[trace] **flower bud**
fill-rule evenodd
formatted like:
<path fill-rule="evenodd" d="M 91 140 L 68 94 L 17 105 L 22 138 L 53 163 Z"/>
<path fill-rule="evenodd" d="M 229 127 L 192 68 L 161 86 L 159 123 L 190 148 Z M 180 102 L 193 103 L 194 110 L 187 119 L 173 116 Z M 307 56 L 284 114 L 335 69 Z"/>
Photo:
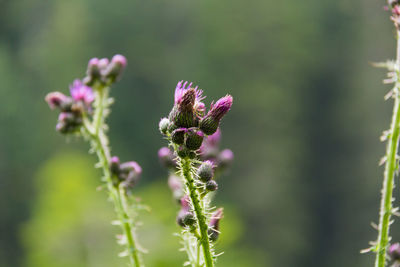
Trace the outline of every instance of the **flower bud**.
<path fill-rule="evenodd" d="M 94 58 L 90 59 L 88 64 L 87 71 L 87 76 L 92 77 L 94 79 L 96 79 L 100 78 L 101 74 L 100 75 L 99 61 L 101 61 L 97 58 Z"/>
<path fill-rule="evenodd" d="M 184 91 L 182 96 L 178 99 L 169 115 L 169 120 L 179 127 L 183 127 L 188 128 L 193 127 L 195 123 L 195 116 L 193 107 L 196 99 L 196 90 L 193 88 L 187 89 L 189 90 Z"/>
<path fill-rule="evenodd" d="M 51 109 L 58 108 L 63 111 L 70 111 L 72 105 L 72 101 L 73 102 L 71 98 L 59 92 L 52 92 L 46 95 L 45 100 L 48 104 Z"/>
<path fill-rule="evenodd" d="M 202 182 L 207 182 L 211 180 L 214 175 L 213 166 L 212 162 L 210 161 L 204 161 L 200 166 L 197 171 L 197 174 L 199 178 Z"/>
<path fill-rule="evenodd" d="M 185 138 L 185 134 L 187 131 L 187 129 L 185 128 L 179 128 L 175 130 L 174 130 L 171 135 L 171 139 L 173 143 L 178 144 L 180 145 L 184 143 Z"/>
<path fill-rule="evenodd" d="M 65 134 L 69 132 L 70 132 L 68 125 L 65 121 L 59 121 L 56 125 L 56 131 L 61 132 L 59 133 Z"/>
<path fill-rule="evenodd" d="M 98 65 L 101 71 L 105 71 L 107 68 L 109 64 L 109 59 L 107 58 L 102 58 L 101 60 L 100 58 Z"/>
<path fill-rule="evenodd" d="M 177 222 L 181 227 L 185 227 L 194 225 L 196 222 L 196 220 L 194 214 L 191 212 L 186 212 L 180 211 L 177 217 Z"/>
<path fill-rule="evenodd" d="M 126 190 L 129 193 L 130 190 L 135 186 L 139 179 L 142 172 L 142 169 L 138 163 L 133 161 L 129 161 L 131 162 L 127 162 L 120 164 L 120 180 L 124 181 L 123 182 L 122 185 Z"/>
<path fill-rule="evenodd" d="M 110 64 L 108 65 L 103 74 L 105 77 L 111 79 L 112 81 L 116 81 L 121 77 L 122 73 L 125 68 L 127 64 L 127 61 L 125 57 L 121 55 L 117 54 L 112 59 Z"/>
<path fill-rule="evenodd" d="M 233 100 L 232 96 L 228 95 L 220 99 L 214 104 L 211 105 L 211 108 L 207 115 L 200 120 L 199 125 L 200 128 L 205 134 L 210 135 L 216 132 L 218 128 L 220 121 L 225 114 L 230 110 L 231 106 L 232 106 Z"/>
<path fill-rule="evenodd" d="M 168 126 L 169 128 L 170 123 L 169 119 L 165 118 L 162 118 L 159 123 L 159 129 L 162 134 L 166 135 L 168 131 Z"/>
<path fill-rule="evenodd" d="M 209 191 L 216 191 L 218 189 L 218 185 L 216 181 L 212 180 L 208 180 L 210 181 L 206 182 L 206 190 Z"/>
<path fill-rule="evenodd" d="M 113 175 L 119 175 L 120 171 L 120 161 L 118 157 L 116 156 L 115 156 L 111 158 L 110 163 L 110 170 Z"/>
<path fill-rule="evenodd" d="M 200 147 L 203 141 L 204 136 L 203 132 L 200 131 L 195 128 L 190 128 L 187 132 L 187 136 L 185 142 L 186 147 L 190 150 L 198 150 Z"/>
<path fill-rule="evenodd" d="M 158 154 L 159 159 L 161 163 L 164 167 L 171 168 L 175 168 L 176 166 L 176 161 L 172 151 L 167 147 L 163 147 L 159 149 Z"/>
<path fill-rule="evenodd" d="M 390 257 L 393 261 L 397 261 L 400 260 L 400 244 L 398 243 L 394 243 L 396 244 L 392 244 L 389 248 L 388 253 Z"/>
<path fill-rule="evenodd" d="M 79 114 L 78 114 L 71 112 L 61 112 L 58 118 L 58 122 L 56 126 L 56 130 L 63 134 L 70 133 L 77 131 L 79 127 L 80 127 L 82 123 L 82 119 Z"/>
<path fill-rule="evenodd" d="M 218 208 L 212 215 L 212 217 L 209 224 L 208 234 L 211 241 L 214 242 L 218 239 L 219 235 L 219 223 L 220 221 L 223 217 L 223 210 L 222 208 Z"/>
<path fill-rule="evenodd" d="M 74 100 L 78 102 L 78 101 L 82 101 L 86 106 L 88 106 L 94 101 L 95 97 L 92 88 L 87 86 L 83 84 L 80 80 L 76 79 L 70 87 L 70 92 L 73 99 Z"/>

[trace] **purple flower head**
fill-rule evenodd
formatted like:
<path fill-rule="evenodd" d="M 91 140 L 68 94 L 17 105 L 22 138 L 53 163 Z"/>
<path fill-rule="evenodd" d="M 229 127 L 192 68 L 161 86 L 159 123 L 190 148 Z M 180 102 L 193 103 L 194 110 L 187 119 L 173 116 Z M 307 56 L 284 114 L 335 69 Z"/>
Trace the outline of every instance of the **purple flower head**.
<path fill-rule="evenodd" d="M 193 88 L 194 90 L 194 98 L 195 98 L 194 102 L 194 106 L 195 110 L 202 111 L 204 111 L 205 107 L 204 103 L 201 102 L 205 97 L 202 96 L 203 91 L 199 89 L 197 85 L 194 89 L 192 86 L 192 83 L 188 83 L 186 80 L 183 84 L 183 80 L 179 82 L 178 82 L 177 86 L 176 86 L 174 98 L 174 102 L 176 105 L 181 103 L 183 100 L 184 96 L 189 89 Z"/>
<path fill-rule="evenodd" d="M 233 100 L 232 96 L 228 95 L 220 99 L 215 103 L 212 103 L 209 111 L 206 116 L 205 116 L 200 120 L 199 125 L 200 128 L 205 134 L 210 135 L 214 134 L 217 130 L 219 126 L 220 121 L 225 114 L 229 111 L 232 105 L 233 101 Z"/>
<path fill-rule="evenodd" d="M 115 54 L 117 55 L 114 55 L 111 61 L 112 64 L 116 64 L 122 66 L 120 67 L 125 68 L 127 64 L 127 60 L 125 56 L 119 54 Z"/>
<path fill-rule="evenodd" d="M 68 101 L 68 97 L 63 94 L 59 92 L 50 92 L 52 93 L 47 94 L 45 98 L 45 100 L 48 104 L 51 109 L 53 109 L 57 107 L 61 107 L 64 102 Z"/>
<path fill-rule="evenodd" d="M 121 76 L 121 75 L 127 64 L 127 59 L 123 56 L 118 54 L 112 57 L 110 64 L 109 62 L 108 64 L 108 60 L 103 63 L 101 67 L 102 71 L 102 74 L 105 79 L 110 79 L 110 81 L 114 82 L 118 80 Z"/>
<path fill-rule="evenodd" d="M 397 261 L 400 260 L 400 244 L 398 243 L 394 243 L 396 244 L 392 244 L 389 248 L 388 253 L 390 257 L 393 261 Z"/>
<path fill-rule="evenodd" d="M 89 60 L 88 64 L 88 68 L 89 68 L 97 66 L 98 68 L 99 62 L 100 60 L 97 58 L 93 58 Z"/>
<path fill-rule="evenodd" d="M 224 115 L 229 111 L 232 105 L 233 101 L 233 100 L 232 96 L 228 95 L 227 96 L 220 98 L 215 104 L 213 103 L 212 102 L 210 110 L 207 115 L 208 116 L 209 115 L 213 117 L 216 120 L 221 120 Z"/>
<path fill-rule="evenodd" d="M 70 87 L 70 91 L 72 98 L 76 101 L 81 101 L 84 103 L 88 106 L 93 102 L 95 98 L 94 95 L 92 88 L 83 84 L 80 80 L 76 79 Z"/>
<path fill-rule="evenodd" d="M 134 161 L 130 161 L 128 162 L 122 163 L 120 166 L 122 171 L 133 172 L 137 175 L 140 175 L 142 173 L 142 169 L 138 163 Z"/>

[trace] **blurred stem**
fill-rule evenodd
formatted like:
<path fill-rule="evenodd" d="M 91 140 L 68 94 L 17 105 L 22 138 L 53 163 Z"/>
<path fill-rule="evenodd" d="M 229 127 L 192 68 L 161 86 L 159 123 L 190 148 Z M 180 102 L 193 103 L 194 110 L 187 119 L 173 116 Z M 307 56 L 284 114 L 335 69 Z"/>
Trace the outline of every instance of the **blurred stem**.
<path fill-rule="evenodd" d="M 204 206 L 199 202 L 201 201 L 196 188 L 192 174 L 192 163 L 190 159 L 186 158 L 181 158 L 180 163 L 183 177 L 185 178 L 186 184 L 193 207 L 194 211 L 195 211 L 200 234 L 200 239 L 198 240 L 201 245 L 203 249 L 204 258 L 206 267 L 213 267 L 214 265 L 213 259 L 210 247 L 210 243 L 208 233 L 208 226 L 206 222 L 206 217 L 205 212 L 202 206 Z"/>
<path fill-rule="evenodd" d="M 102 168 L 109 193 L 113 203 L 126 239 L 126 247 L 130 261 L 130 266 L 137 267 L 142 267 L 144 266 L 141 261 L 138 252 L 132 229 L 133 220 L 129 215 L 123 203 L 127 203 L 126 195 L 122 192 L 113 183 L 111 173 L 109 168 L 110 164 L 110 151 L 107 138 L 104 132 L 104 113 L 107 106 L 109 87 L 100 87 L 96 87 L 98 95 L 96 100 L 95 111 L 93 118 L 93 126 L 88 120 L 84 120 L 84 127 L 91 140 L 94 150 L 95 150 Z"/>
<path fill-rule="evenodd" d="M 389 234 L 390 220 L 393 210 L 392 201 L 392 197 L 394 185 L 394 178 L 397 168 L 397 153 L 399 140 L 400 126 L 400 108 L 399 85 L 399 79 L 398 79 L 400 63 L 400 33 L 397 28 L 397 54 L 395 68 L 396 75 L 397 77 L 395 86 L 393 90 L 394 101 L 394 105 L 391 125 L 389 139 L 387 144 L 386 157 L 381 203 L 380 211 L 379 230 L 378 242 L 376 248 L 377 254 L 376 256 L 375 267 L 384 267 L 386 262 L 386 253 L 389 242 Z"/>

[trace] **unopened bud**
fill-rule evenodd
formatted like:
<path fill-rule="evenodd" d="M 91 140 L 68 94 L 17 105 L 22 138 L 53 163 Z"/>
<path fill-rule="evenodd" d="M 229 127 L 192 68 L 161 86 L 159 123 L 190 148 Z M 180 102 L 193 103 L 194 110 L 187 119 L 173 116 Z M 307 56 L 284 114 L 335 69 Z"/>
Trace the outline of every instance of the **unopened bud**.
<path fill-rule="evenodd" d="M 113 156 L 110 161 L 110 170 L 113 175 L 118 175 L 120 172 L 120 161 L 118 157 L 117 156 Z"/>
<path fill-rule="evenodd" d="M 220 221 L 223 217 L 223 210 L 222 208 L 218 208 L 212 215 L 212 217 L 209 224 L 208 234 L 211 241 L 214 242 L 218 239 L 219 235 L 219 223 Z"/>
<path fill-rule="evenodd" d="M 218 185 L 216 181 L 215 180 L 211 180 L 207 182 L 206 183 L 206 190 L 209 191 L 216 191 L 218 189 Z"/>
<path fill-rule="evenodd" d="M 159 123 L 159 129 L 162 134 L 166 135 L 168 131 L 168 126 L 169 128 L 170 123 L 169 119 L 165 118 L 162 118 Z"/>
<path fill-rule="evenodd" d="M 178 144 L 180 145 L 184 143 L 185 138 L 185 134 L 187 131 L 187 129 L 183 128 L 179 128 L 175 130 L 174 130 L 171 135 L 171 139 L 173 143 Z"/>
<path fill-rule="evenodd" d="M 99 61 L 101 61 L 97 58 L 92 58 L 91 60 L 90 58 L 87 69 L 87 74 L 89 77 L 98 78 L 99 78 L 101 74 L 100 75 Z"/>
<path fill-rule="evenodd" d="M 228 95 L 220 99 L 214 104 L 211 105 L 211 108 L 207 115 L 202 118 L 199 123 L 200 128 L 205 134 L 209 135 L 213 134 L 217 131 L 220 121 L 225 114 L 229 111 L 232 105 L 233 101 L 233 100 L 232 96 Z"/>
<path fill-rule="evenodd" d="M 186 147 L 190 150 L 198 150 L 200 147 L 203 141 L 204 135 L 202 131 L 198 130 L 195 128 L 190 128 L 187 133 L 187 137 L 185 141 L 185 143 Z"/>
<path fill-rule="evenodd" d="M 58 108 L 62 111 L 70 111 L 71 107 L 73 102 L 71 98 L 65 95 L 60 92 L 52 92 L 48 94 L 47 94 L 45 98 L 45 100 L 48 104 L 51 109 Z"/>
<path fill-rule="evenodd" d="M 398 243 L 394 243 L 396 244 L 392 244 L 389 248 L 388 253 L 390 257 L 393 261 L 397 261 L 400 260 L 400 244 Z"/>
<path fill-rule="evenodd" d="M 214 174 L 213 167 L 213 165 L 211 161 L 204 161 L 200 166 L 197 171 L 197 174 L 199 178 L 202 182 L 207 182 L 211 180 Z"/>
<path fill-rule="evenodd" d="M 194 225 L 196 222 L 196 220 L 194 215 L 192 212 L 188 212 L 180 211 L 177 217 L 177 222 L 181 227 L 185 227 Z"/>
<path fill-rule="evenodd" d="M 101 71 L 105 71 L 109 64 L 109 59 L 107 58 L 102 58 L 101 60 L 100 58 L 98 65 Z"/>
<path fill-rule="evenodd" d="M 113 81 L 117 81 L 120 77 L 123 71 L 127 64 L 127 61 L 125 57 L 121 55 L 115 55 L 112 59 L 110 64 L 109 64 L 104 72 L 104 76 L 107 78 L 111 79 Z"/>

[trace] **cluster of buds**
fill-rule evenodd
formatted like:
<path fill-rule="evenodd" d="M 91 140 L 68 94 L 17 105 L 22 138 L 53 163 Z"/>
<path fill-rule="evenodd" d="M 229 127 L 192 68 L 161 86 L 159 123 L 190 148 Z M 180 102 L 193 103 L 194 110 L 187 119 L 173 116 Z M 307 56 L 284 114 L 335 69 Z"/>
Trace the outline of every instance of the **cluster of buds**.
<path fill-rule="evenodd" d="M 120 186 L 124 189 L 127 194 L 130 194 L 132 189 L 137 183 L 139 179 L 142 172 L 142 169 L 138 163 L 134 161 L 120 163 L 119 157 L 115 156 L 110 159 L 110 170 L 113 183 L 116 187 Z"/>
<path fill-rule="evenodd" d="M 170 113 L 168 118 L 163 118 L 160 122 L 159 126 L 161 133 L 169 137 L 173 143 L 178 146 L 177 152 L 179 157 L 183 158 L 187 157 L 194 158 L 196 155 L 194 151 L 197 151 L 202 145 L 205 135 L 211 135 L 215 133 L 223 116 L 228 112 L 232 104 L 232 97 L 228 95 L 220 99 L 216 103 L 212 103 L 209 111 L 205 114 L 205 105 L 201 102 L 204 98 L 202 95 L 202 90 L 198 89 L 198 87 L 193 88 L 191 83 L 180 81 L 177 86 L 175 91 L 174 104 L 173 108 Z"/>
<path fill-rule="evenodd" d="M 93 89 L 97 82 L 103 85 L 108 85 L 118 80 L 127 64 L 127 61 L 125 57 L 121 55 L 115 55 L 111 60 L 111 62 L 106 58 L 101 59 L 93 58 L 89 61 L 86 73 L 88 74 L 82 81 L 76 78 L 70 87 L 70 96 L 67 96 L 60 92 L 51 92 L 44 98 L 52 110 L 56 108 L 60 110 L 56 130 L 64 134 L 79 132 L 83 122 L 83 115 L 86 114 L 91 115 L 93 102 L 95 99 L 95 94 Z"/>
<path fill-rule="evenodd" d="M 190 228 L 190 229 L 196 225 L 196 218 L 191 206 L 189 196 L 185 194 L 184 185 L 182 178 L 176 174 L 179 170 L 179 159 L 197 159 L 192 162 L 196 168 L 193 174 L 197 190 L 203 199 L 208 193 L 218 189 L 218 185 L 215 179 L 216 170 L 219 172 L 226 169 L 231 163 L 233 159 L 233 152 L 228 149 L 220 151 L 219 146 L 221 135 L 219 128 L 220 121 L 231 108 L 233 99 L 228 95 L 211 104 L 209 111 L 207 112 L 203 101 L 202 91 L 196 87 L 192 87 L 192 83 L 180 81 L 175 90 L 174 105 L 168 117 L 161 119 L 159 126 L 160 132 L 167 137 L 173 150 L 168 147 L 163 147 L 157 152 L 162 165 L 170 170 L 168 184 L 181 208 L 177 217 L 177 222 L 181 227 Z M 216 241 L 219 235 L 219 223 L 223 216 L 223 209 L 219 208 L 211 216 L 208 226 L 208 234 L 212 242 Z"/>
<path fill-rule="evenodd" d="M 205 166 L 212 166 L 212 177 L 218 176 L 228 169 L 232 162 L 234 157 L 233 152 L 229 149 L 220 150 L 219 145 L 221 138 L 221 132 L 219 129 L 213 134 L 205 137 L 197 155 L 199 160 L 206 164 L 201 169 L 204 175 Z M 158 156 L 161 164 L 171 172 L 168 179 L 168 184 L 173 193 L 174 198 L 179 202 L 183 195 L 183 188 L 182 179 L 176 175 L 178 168 L 177 159 L 172 150 L 167 147 L 161 147 L 158 152 Z M 213 179 L 209 184 L 208 189 L 216 185 L 216 183 Z M 205 181 L 207 186 L 207 181 Z"/>
<path fill-rule="evenodd" d="M 388 5 L 386 8 L 386 9 L 391 11 L 392 14 L 391 19 L 394 23 L 397 29 L 398 28 L 399 30 L 400 22 L 400 1 L 398 0 L 388 0 Z"/>
<path fill-rule="evenodd" d="M 56 128 L 56 130 L 62 133 L 70 133 L 77 132 L 82 124 L 82 117 L 84 112 L 91 112 L 91 105 L 94 100 L 94 94 L 92 88 L 84 84 L 80 80 L 76 79 L 70 87 L 70 96 L 66 96 L 60 92 L 52 92 L 48 94 L 45 98 L 50 108 L 53 109 L 58 108 L 60 111 Z"/>
<path fill-rule="evenodd" d="M 86 74 L 88 75 L 83 79 L 85 84 L 92 86 L 97 82 L 107 85 L 116 81 L 121 77 L 121 75 L 127 64 L 127 60 L 124 56 L 117 54 L 111 59 L 111 63 L 108 58 L 97 59 L 99 58 L 93 58 L 89 61 Z"/>

